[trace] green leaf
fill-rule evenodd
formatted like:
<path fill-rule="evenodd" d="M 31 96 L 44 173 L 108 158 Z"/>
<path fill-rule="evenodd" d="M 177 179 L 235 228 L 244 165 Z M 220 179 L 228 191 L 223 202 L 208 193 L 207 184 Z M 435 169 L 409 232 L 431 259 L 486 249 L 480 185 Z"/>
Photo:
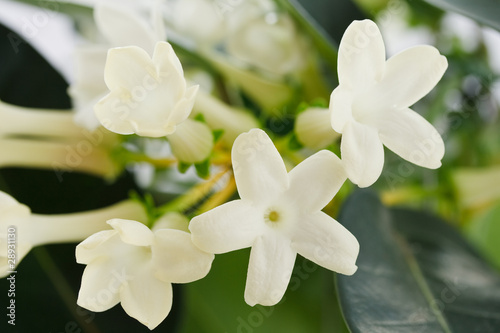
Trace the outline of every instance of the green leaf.
<path fill-rule="evenodd" d="M 198 176 L 204 179 L 206 179 L 209 177 L 210 173 L 210 163 L 209 159 L 207 159 L 204 161 L 199 163 L 195 163 L 195 166 Z"/>
<path fill-rule="evenodd" d="M 189 168 L 192 164 L 193 163 L 187 163 L 180 161 L 179 161 L 178 165 L 178 169 L 180 173 L 185 173 Z"/>
<path fill-rule="evenodd" d="M 468 0 L 423 0 L 445 11 L 453 11 L 471 18 L 479 23 L 487 25 L 495 29 L 500 31 L 500 2 L 496 0 L 478 0 L 474 1 Z"/>
<path fill-rule="evenodd" d="M 206 121 L 204 115 L 202 113 L 198 113 L 194 118 L 195 121 L 198 121 L 206 124 Z"/>
<path fill-rule="evenodd" d="M 293 151 L 299 150 L 303 148 L 303 146 L 300 142 L 295 134 L 293 133 L 290 137 L 289 141 L 288 142 L 288 148 Z"/>
<path fill-rule="evenodd" d="M 467 230 L 468 235 L 470 239 L 495 266 L 500 269 L 500 203 L 491 209 L 471 222 Z"/>
<path fill-rule="evenodd" d="M 500 276 L 484 262 L 454 228 L 438 218 L 421 212 L 402 209 L 387 209 L 371 191 L 358 191 L 348 199 L 344 206 L 339 219 L 357 238 L 360 244 L 360 254 L 357 262 L 358 270 L 353 276 L 338 276 L 337 283 L 343 313 L 351 332 L 465 332 L 497 332 L 500 325 Z"/>
<path fill-rule="evenodd" d="M 218 142 L 220 140 L 224 133 L 225 132 L 224 129 L 217 129 L 212 131 L 214 139 L 214 144 Z"/>
<path fill-rule="evenodd" d="M 281 302 L 274 306 L 267 307 L 258 305 L 251 307 L 244 302 L 244 293 L 249 254 L 248 248 L 221 255 L 217 255 L 209 274 L 201 280 L 185 285 L 184 290 L 185 299 L 182 322 L 180 324 L 180 333 L 222 333 L 226 332 L 257 333 L 271 333 L 280 332 L 293 333 L 316 332 L 330 332 L 343 333 L 347 332 L 339 310 L 333 285 L 333 273 L 314 264 L 298 256 L 287 292 Z"/>

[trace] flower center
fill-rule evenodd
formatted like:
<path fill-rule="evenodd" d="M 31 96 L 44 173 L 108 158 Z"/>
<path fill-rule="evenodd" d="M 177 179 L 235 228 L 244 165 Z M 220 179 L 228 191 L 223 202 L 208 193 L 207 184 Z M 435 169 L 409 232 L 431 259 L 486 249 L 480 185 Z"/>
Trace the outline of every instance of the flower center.
<path fill-rule="evenodd" d="M 268 217 L 269 221 L 274 222 L 278 222 L 280 218 L 280 214 L 276 211 L 272 210 L 268 215 Z"/>
<path fill-rule="evenodd" d="M 281 212 L 274 208 L 269 208 L 264 214 L 264 218 L 267 223 L 274 224 L 282 221 L 283 219 L 283 215 Z"/>

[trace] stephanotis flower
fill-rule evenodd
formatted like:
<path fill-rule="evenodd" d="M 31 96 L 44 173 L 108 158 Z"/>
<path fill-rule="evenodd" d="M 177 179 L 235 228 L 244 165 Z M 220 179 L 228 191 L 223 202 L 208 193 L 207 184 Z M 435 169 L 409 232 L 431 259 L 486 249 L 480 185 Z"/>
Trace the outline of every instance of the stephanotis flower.
<path fill-rule="evenodd" d="M 340 224 L 321 210 L 333 197 L 343 184 L 346 178 L 341 162 L 336 155 L 326 150 L 318 152 L 305 160 L 288 173 L 284 163 L 270 138 L 261 129 L 255 129 L 240 135 L 234 143 L 232 150 L 232 158 L 236 183 L 241 199 L 229 202 L 192 219 L 190 226 L 193 241 L 200 249 L 216 254 L 228 252 L 252 246 L 245 292 L 245 301 L 252 306 L 256 304 L 273 305 L 279 302 L 283 296 L 289 282 L 297 253 L 314 262 L 328 269 L 349 275 L 353 274 L 357 268 L 355 264 L 359 249 L 359 245 L 355 237 Z"/>
<path fill-rule="evenodd" d="M 93 111 L 94 106 L 107 92 L 107 88 L 103 78 L 103 74 L 106 61 L 106 56 L 109 48 L 133 45 L 143 48 L 149 54 L 153 54 L 156 42 L 166 40 L 166 30 L 158 6 L 152 3 L 129 2 L 125 1 L 115 2 L 111 1 L 99 2 L 90 5 L 93 9 L 93 16 L 98 32 L 98 37 L 93 39 L 77 48 L 75 54 L 75 81 L 70 85 L 69 92 L 76 112 L 74 116 L 76 123 L 82 127 L 92 131 L 98 128 L 100 124 Z M 149 11 L 150 15 L 145 14 Z"/>
<path fill-rule="evenodd" d="M 330 101 L 331 123 L 334 130 L 342 134 L 341 151 L 347 174 L 350 180 L 361 187 L 368 187 L 377 180 L 382 171 L 384 160 L 383 145 L 405 159 L 417 165 L 433 169 L 440 167 L 444 151 L 444 143 L 436 129 L 427 121 L 409 107 L 426 95 L 438 82 L 447 68 L 447 60 L 433 46 L 416 46 L 405 50 L 385 61 L 384 43 L 379 30 L 375 23 L 369 20 L 354 21 L 347 29 L 340 43 L 338 58 L 338 66 L 339 86 L 332 92 Z"/>
<path fill-rule="evenodd" d="M 110 228 L 105 222 L 112 217 L 116 217 L 144 219 L 147 217 L 143 206 L 137 202 L 128 200 L 105 208 L 84 212 L 68 214 L 40 215 L 32 213 L 29 207 L 20 203 L 12 197 L 4 192 L 0 191 L 0 249 L 0 277 L 5 277 L 9 271 L 15 270 L 20 261 L 26 256 L 33 247 L 46 244 L 78 242 L 99 231 Z M 15 242 L 15 258 L 8 257 L 7 245 Z"/>
<path fill-rule="evenodd" d="M 214 256 L 199 249 L 192 243 L 187 227 L 188 221 L 185 217 L 172 213 L 165 216 L 155 223 L 155 227 L 151 230 L 140 222 L 121 219 L 112 219 L 107 222 L 114 230 L 102 231 L 91 236 L 77 246 L 76 251 L 77 262 L 86 265 L 77 302 L 80 306 L 95 312 L 105 311 L 120 302 L 127 314 L 139 321 L 150 329 L 154 329 L 167 317 L 172 305 L 172 283 L 188 283 L 202 278 L 209 272 Z"/>
<path fill-rule="evenodd" d="M 155 137 L 167 137 L 176 156 L 184 162 L 200 162 L 207 158 L 213 146 L 213 135 L 209 128 L 203 123 L 188 119 L 195 101 L 198 86 L 187 87 L 181 64 L 169 43 L 165 42 L 157 42 L 152 58 L 141 48 L 134 46 L 111 49 L 108 54 L 104 75 L 110 93 L 97 103 L 94 108 L 96 116 L 104 127 L 113 132 L 120 134 L 136 134 L 140 136 Z"/>

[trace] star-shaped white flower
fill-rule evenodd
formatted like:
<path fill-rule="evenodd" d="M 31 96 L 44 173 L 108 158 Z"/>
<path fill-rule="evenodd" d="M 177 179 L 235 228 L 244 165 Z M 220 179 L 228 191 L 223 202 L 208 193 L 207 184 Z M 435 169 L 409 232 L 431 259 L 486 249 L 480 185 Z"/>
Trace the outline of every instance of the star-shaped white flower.
<path fill-rule="evenodd" d="M 444 143 L 436 129 L 427 121 L 409 107 L 426 95 L 439 82 L 447 67 L 447 60 L 433 46 L 416 46 L 405 50 L 385 61 L 384 43 L 379 30 L 375 23 L 369 20 L 354 21 L 347 29 L 340 43 L 338 58 L 338 66 L 339 86 L 331 93 L 330 108 L 332 114 L 331 123 L 334 130 L 342 134 L 341 151 L 347 174 L 350 180 L 362 187 L 370 186 L 377 180 L 381 173 L 384 161 L 383 145 L 410 162 L 428 168 L 439 168 L 444 154 Z"/>
<path fill-rule="evenodd" d="M 106 84 L 110 90 L 109 94 L 100 101 L 94 108 L 96 114 L 102 125 L 111 131 L 120 134 L 136 134 L 141 136 L 160 137 L 173 133 L 177 125 L 188 118 L 195 100 L 198 86 L 187 87 L 181 64 L 169 43 L 165 42 L 157 42 L 152 58 L 144 49 L 134 46 L 114 48 L 108 52 L 104 75 Z"/>
<path fill-rule="evenodd" d="M 160 12 L 156 6 L 150 3 L 130 2 L 121 1 L 118 3 L 97 1 L 99 2 L 90 5 L 93 9 L 93 17 L 99 34 L 78 47 L 75 51 L 75 81 L 70 85 L 69 92 L 76 112 L 74 116 L 77 124 L 92 131 L 99 127 L 100 123 L 93 111 L 94 105 L 107 94 L 107 88 L 103 76 L 106 60 L 106 56 L 109 48 L 133 45 L 140 47 L 150 54 L 153 54 L 155 45 L 159 41 L 166 41 L 166 29 Z M 144 15 L 149 11 L 151 15 Z"/>
<path fill-rule="evenodd" d="M 209 272 L 214 256 L 199 249 L 192 243 L 187 227 L 187 219 L 176 214 L 168 214 L 156 223 L 153 231 L 141 223 L 132 220 L 116 219 L 108 221 L 114 230 L 102 231 L 91 236 L 77 246 L 76 251 L 77 262 L 87 265 L 84 272 L 77 302 L 80 306 L 95 312 L 105 311 L 120 302 L 127 314 L 139 321 L 150 329 L 154 329 L 167 317 L 172 305 L 172 283 L 188 283 L 202 278 Z"/>
<path fill-rule="evenodd" d="M 103 126 L 113 132 L 120 134 L 134 134 L 150 137 L 167 137 L 174 153 L 180 160 L 190 163 L 200 162 L 207 158 L 213 146 L 213 136 L 211 130 L 203 123 L 188 119 L 193 107 L 198 89 L 198 85 L 187 88 L 181 64 L 169 43 L 165 42 L 157 42 L 152 59 L 145 50 L 135 46 L 111 49 L 108 54 L 104 76 L 110 93 L 95 105 L 94 109 L 97 117 Z"/>
<path fill-rule="evenodd" d="M 331 270 L 349 275 L 354 273 L 357 268 L 355 264 L 359 249 L 359 245 L 355 237 L 340 224 L 321 210 L 334 196 L 344 182 L 346 178 L 341 162 L 336 155 L 328 151 L 321 151 L 306 159 L 291 171 L 287 173 L 284 163 L 269 137 L 261 129 L 255 129 L 240 135 L 233 145 L 232 158 L 236 183 L 241 199 L 229 202 L 192 219 L 190 226 L 193 242 L 204 251 L 218 254 L 252 246 L 245 293 L 245 300 L 249 304 L 275 305 L 283 297 L 291 275 L 297 253 L 314 262 Z"/>

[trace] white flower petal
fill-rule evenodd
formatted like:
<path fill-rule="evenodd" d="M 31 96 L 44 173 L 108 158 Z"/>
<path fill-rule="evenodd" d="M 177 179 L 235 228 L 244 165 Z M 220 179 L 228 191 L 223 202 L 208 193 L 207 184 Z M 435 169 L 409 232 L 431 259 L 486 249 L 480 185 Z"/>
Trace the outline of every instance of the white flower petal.
<path fill-rule="evenodd" d="M 183 68 L 179 59 L 175 53 L 171 45 L 167 42 L 158 42 L 155 47 L 154 52 L 152 59 L 153 63 L 157 64 L 157 69 L 160 74 L 167 74 L 172 75 L 176 74 L 180 78 L 184 78 Z"/>
<path fill-rule="evenodd" d="M 121 241 L 116 230 L 103 230 L 105 231 L 98 232 L 90 236 L 86 239 L 76 246 L 76 259 L 77 263 L 83 264 L 87 264 L 101 256 L 109 256 L 111 249 Z"/>
<path fill-rule="evenodd" d="M 124 268 L 108 258 L 101 258 L 94 261 L 85 268 L 82 278 L 82 281 L 78 296 L 77 304 L 86 309 L 96 312 L 101 312 L 109 309 L 119 303 L 120 299 L 119 295 L 119 291 L 121 287 L 122 281 L 116 278 L 117 273 L 121 272 Z"/>
<path fill-rule="evenodd" d="M 107 129 L 115 133 L 124 135 L 133 134 L 135 130 L 128 118 L 129 118 L 132 110 L 128 105 L 121 100 L 121 93 L 116 91 L 112 91 L 98 102 L 94 107 L 94 111 L 95 115 L 101 124 Z"/>
<path fill-rule="evenodd" d="M 196 98 L 197 93 L 199 89 L 199 85 L 195 85 L 185 90 L 185 94 L 183 98 L 176 104 L 173 111 L 169 114 L 169 118 L 167 119 L 167 123 L 174 126 L 183 122 L 189 117 L 193 108 Z"/>
<path fill-rule="evenodd" d="M 310 215 L 305 215 L 301 217 L 301 222 L 298 226 L 291 245 L 293 249 L 306 258 L 327 269 L 347 275 L 352 275 L 358 269 L 355 264 L 359 251 L 359 244 L 357 240 L 348 230 L 335 220 L 323 212 L 320 211 Z"/>
<path fill-rule="evenodd" d="M 361 21 L 355 21 L 348 26 L 340 42 L 338 57 L 338 69 L 339 83 L 346 88 L 361 91 L 373 84 L 381 78 L 384 70 L 385 56 L 385 48 L 383 40 L 377 25 L 372 20 L 365 20 Z"/>
<path fill-rule="evenodd" d="M 232 158 L 235 178 L 239 194 L 242 199 L 257 203 L 267 202 L 287 189 L 289 184 L 287 172 L 286 168 L 282 159 L 269 136 L 262 130 L 253 128 L 250 132 L 241 134 L 235 141 L 232 150 Z"/>
<path fill-rule="evenodd" d="M 164 229 L 155 231 L 155 241 L 152 248 L 153 261 L 155 266 L 155 276 L 163 281 L 177 283 L 189 283 L 200 279 L 206 276 L 210 270 L 214 255 L 201 250 L 193 244 L 190 233 L 178 230 L 170 229 Z"/>
<path fill-rule="evenodd" d="M 193 243 L 201 249 L 210 253 L 224 253 L 252 246 L 257 236 L 263 233 L 264 221 L 263 213 L 248 203 L 241 200 L 235 200 L 217 207 L 192 219 L 189 226 L 192 236 Z"/>
<path fill-rule="evenodd" d="M 167 40 L 167 33 L 162 10 L 162 6 L 161 2 L 159 3 L 155 3 L 155 4 L 151 6 L 150 13 L 150 19 L 152 23 L 152 27 L 157 40 L 158 41 L 163 41 Z"/>
<path fill-rule="evenodd" d="M 326 147 L 341 135 L 332 129 L 331 122 L 331 113 L 329 109 L 321 108 L 314 108 L 314 107 L 306 110 L 298 115 L 295 122 L 295 126 L 294 130 L 297 138 L 304 146 L 315 149 L 321 149 Z"/>
<path fill-rule="evenodd" d="M 150 246 L 153 242 L 154 236 L 152 232 L 148 227 L 141 223 L 136 221 L 131 220 L 119 219 L 113 219 L 106 222 L 110 225 L 118 232 L 121 239 L 124 243 L 137 246 Z"/>
<path fill-rule="evenodd" d="M 134 45 L 142 48 L 151 54 L 154 46 L 157 41 L 157 38 L 154 31 L 147 25 L 146 21 L 141 19 L 139 15 L 125 6 L 122 6 L 100 3 L 94 7 L 94 19 L 99 30 L 113 46 L 125 46 Z"/>
<path fill-rule="evenodd" d="M 382 142 L 385 146 L 406 160 L 423 167 L 434 169 L 441 167 L 441 160 L 444 156 L 445 148 L 443 140 L 437 130 L 425 119 L 417 113 L 410 109 L 402 109 L 380 113 L 378 120 L 379 135 Z"/>
<path fill-rule="evenodd" d="M 289 202 L 296 207 L 300 207 L 302 211 L 309 212 L 314 212 L 320 210 L 329 203 L 344 183 L 347 177 L 343 164 L 339 158 L 333 153 L 327 150 L 323 150 L 307 158 L 299 164 L 289 173 L 290 183 L 290 187 L 285 194 Z"/>
<path fill-rule="evenodd" d="M 431 46 L 416 46 L 405 50 L 387 60 L 385 73 L 382 80 L 359 101 L 359 109 L 368 110 L 400 109 L 409 107 L 426 95 L 434 88 L 443 75 L 447 67 L 447 61 L 445 57 L 441 55 L 437 49 Z"/>
<path fill-rule="evenodd" d="M 169 142 L 173 153 L 180 161 L 188 163 L 194 163 L 201 162 L 208 158 L 212 150 L 214 138 L 212 132 L 207 125 L 198 121 L 188 119 L 177 126 L 175 132 L 167 136 Z"/>
<path fill-rule="evenodd" d="M 152 62 L 151 58 L 146 51 L 136 46 L 129 46 L 109 49 L 104 72 L 104 76 L 106 84 L 110 90 L 116 90 L 121 91 L 125 94 L 130 94 L 131 91 L 138 87 L 150 77 L 156 70 Z"/>
<path fill-rule="evenodd" d="M 335 131 L 339 133 L 343 133 L 345 125 L 353 118 L 352 114 L 353 92 L 347 89 L 342 86 L 339 86 L 335 89 L 334 89 L 330 97 L 330 101 L 329 108 L 331 112 L 331 126 Z"/>
<path fill-rule="evenodd" d="M 345 126 L 342 138 L 341 147 L 341 155 L 347 175 L 351 181 L 361 187 L 367 187 L 373 184 L 379 177 L 382 171 L 384 162 L 384 155 L 383 146 L 376 130 L 370 127 L 360 124 L 355 121 L 351 121 Z"/>
<path fill-rule="evenodd" d="M 268 233 L 257 239 L 251 250 L 249 265 L 244 297 L 247 304 L 251 306 L 258 304 L 268 306 L 272 306 L 278 303 L 282 298 L 285 292 L 291 277 L 296 257 L 296 252 L 291 249 L 289 239 L 277 233 Z"/>
<path fill-rule="evenodd" d="M 171 309 L 173 297 L 172 288 L 171 284 L 166 282 L 161 281 L 154 277 L 150 264 L 138 265 L 133 279 L 127 282 L 120 291 L 121 304 L 126 313 L 146 326 L 151 330 L 160 324 L 167 316 Z"/>

